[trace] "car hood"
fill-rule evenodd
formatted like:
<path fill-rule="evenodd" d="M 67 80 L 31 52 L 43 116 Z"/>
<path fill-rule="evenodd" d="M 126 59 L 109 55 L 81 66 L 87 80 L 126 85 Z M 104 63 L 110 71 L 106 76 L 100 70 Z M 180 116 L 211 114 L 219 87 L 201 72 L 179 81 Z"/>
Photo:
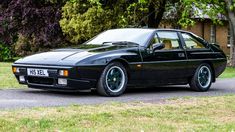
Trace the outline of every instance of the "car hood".
<path fill-rule="evenodd" d="M 94 48 L 92 47 L 84 47 L 77 49 L 78 48 L 73 48 L 59 49 L 48 52 L 40 53 L 33 55 L 25 57 L 16 61 L 15 64 L 20 64 L 39 65 L 74 65 L 78 62 L 88 57 L 98 54 L 115 50 L 123 49 L 124 48 L 128 48 L 125 46 L 116 46 L 110 45 L 112 46 L 103 46 Z"/>

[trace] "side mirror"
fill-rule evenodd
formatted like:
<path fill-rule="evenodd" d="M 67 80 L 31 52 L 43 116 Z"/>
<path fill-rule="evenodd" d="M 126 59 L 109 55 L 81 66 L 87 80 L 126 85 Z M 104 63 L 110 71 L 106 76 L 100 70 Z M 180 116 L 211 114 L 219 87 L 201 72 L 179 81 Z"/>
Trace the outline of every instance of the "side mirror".
<path fill-rule="evenodd" d="M 156 50 L 160 50 L 164 48 L 165 48 L 165 44 L 163 43 L 155 43 L 157 44 L 153 44 L 153 49 L 154 53 Z"/>

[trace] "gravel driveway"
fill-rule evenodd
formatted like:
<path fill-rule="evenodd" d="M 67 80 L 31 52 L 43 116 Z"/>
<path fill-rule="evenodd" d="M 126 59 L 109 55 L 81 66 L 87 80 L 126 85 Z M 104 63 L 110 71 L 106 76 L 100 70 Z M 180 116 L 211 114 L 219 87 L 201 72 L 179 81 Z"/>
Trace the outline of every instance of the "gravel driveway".
<path fill-rule="evenodd" d="M 95 92 L 79 93 L 52 92 L 45 91 L 41 90 L 29 89 L 20 89 L 4 90 L 0 90 L 0 109 L 24 108 L 29 107 L 39 107 L 44 106 L 42 107 L 53 106 L 64 106 L 76 104 L 98 104 L 110 102 L 112 101 L 125 102 L 139 101 L 144 102 L 158 102 L 166 99 L 178 97 L 193 96 L 217 96 L 229 94 L 235 94 L 235 78 L 231 79 L 221 79 L 217 80 L 217 82 L 212 85 L 211 89 L 207 92 L 196 92 L 189 89 L 189 86 L 174 86 L 162 87 L 139 89 L 130 89 L 125 92 L 123 96 L 117 97 L 104 97 L 98 96 Z"/>

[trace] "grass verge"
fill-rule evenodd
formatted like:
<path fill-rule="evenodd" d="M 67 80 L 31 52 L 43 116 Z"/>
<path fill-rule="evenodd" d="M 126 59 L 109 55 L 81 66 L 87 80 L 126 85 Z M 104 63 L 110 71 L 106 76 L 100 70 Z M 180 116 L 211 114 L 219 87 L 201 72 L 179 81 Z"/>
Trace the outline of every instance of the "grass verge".
<path fill-rule="evenodd" d="M 227 131 L 231 131 L 235 130 L 235 102 L 234 104 L 235 96 L 233 95 L 227 95 L 229 96 L 194 98 L 184 98 L 164 101 L 160 103 L 115 103 L 99 105 L 86 105 L 78 106 L 80 105 L 65 107 L 43 108 L 24 109 L 8 111 L 0 111 L 0 131 L 73 131 Z"/>
<path fill-rule="evenodd" d="M 219 76 L 221 78 L 235 78 L 235 67 L 227 67 L 224 72 L 224 73 Z"/>
<path fill-rule="evenodd" d="M 13 63 L 10 63 L 0 62 L 0 89 L 16 88 L 25 88 L 25 86 L 18 84 L 18 83 L 12 72 L 11 65 Z"/>

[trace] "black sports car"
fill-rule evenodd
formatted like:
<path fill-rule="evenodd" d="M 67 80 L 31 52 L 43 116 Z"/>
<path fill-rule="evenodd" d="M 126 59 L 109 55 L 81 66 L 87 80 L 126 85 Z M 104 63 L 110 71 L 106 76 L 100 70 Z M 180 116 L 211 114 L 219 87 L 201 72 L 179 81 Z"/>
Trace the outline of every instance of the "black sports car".
<path fill-rule="evenodd" d="M 18 60 L 12 65 L 13 72 L 18 80 L 20 84 L 26 84 L 31 88 L 35 88 L 51 90 L 88 90 L 95 87 L 99 94 L 106 96 L 118 96 L 122 94 L 128 86 L 147 86 L 185 84 L 190 84 L 191 88 L 197 91 L 207 91 L 210 87 L 212 82 L 215 82 L 217 77 L 225 70 L 227 60 L 225 55 L 218 45 L 210 44 L 206 41 L 192 33 L 180 30 L 164 29 L 149 29 L 128 28 L 124 29 L 115 29 L 105 31 L 78 47 L 54 50 L 49 52 L 35 54 Z"/>

